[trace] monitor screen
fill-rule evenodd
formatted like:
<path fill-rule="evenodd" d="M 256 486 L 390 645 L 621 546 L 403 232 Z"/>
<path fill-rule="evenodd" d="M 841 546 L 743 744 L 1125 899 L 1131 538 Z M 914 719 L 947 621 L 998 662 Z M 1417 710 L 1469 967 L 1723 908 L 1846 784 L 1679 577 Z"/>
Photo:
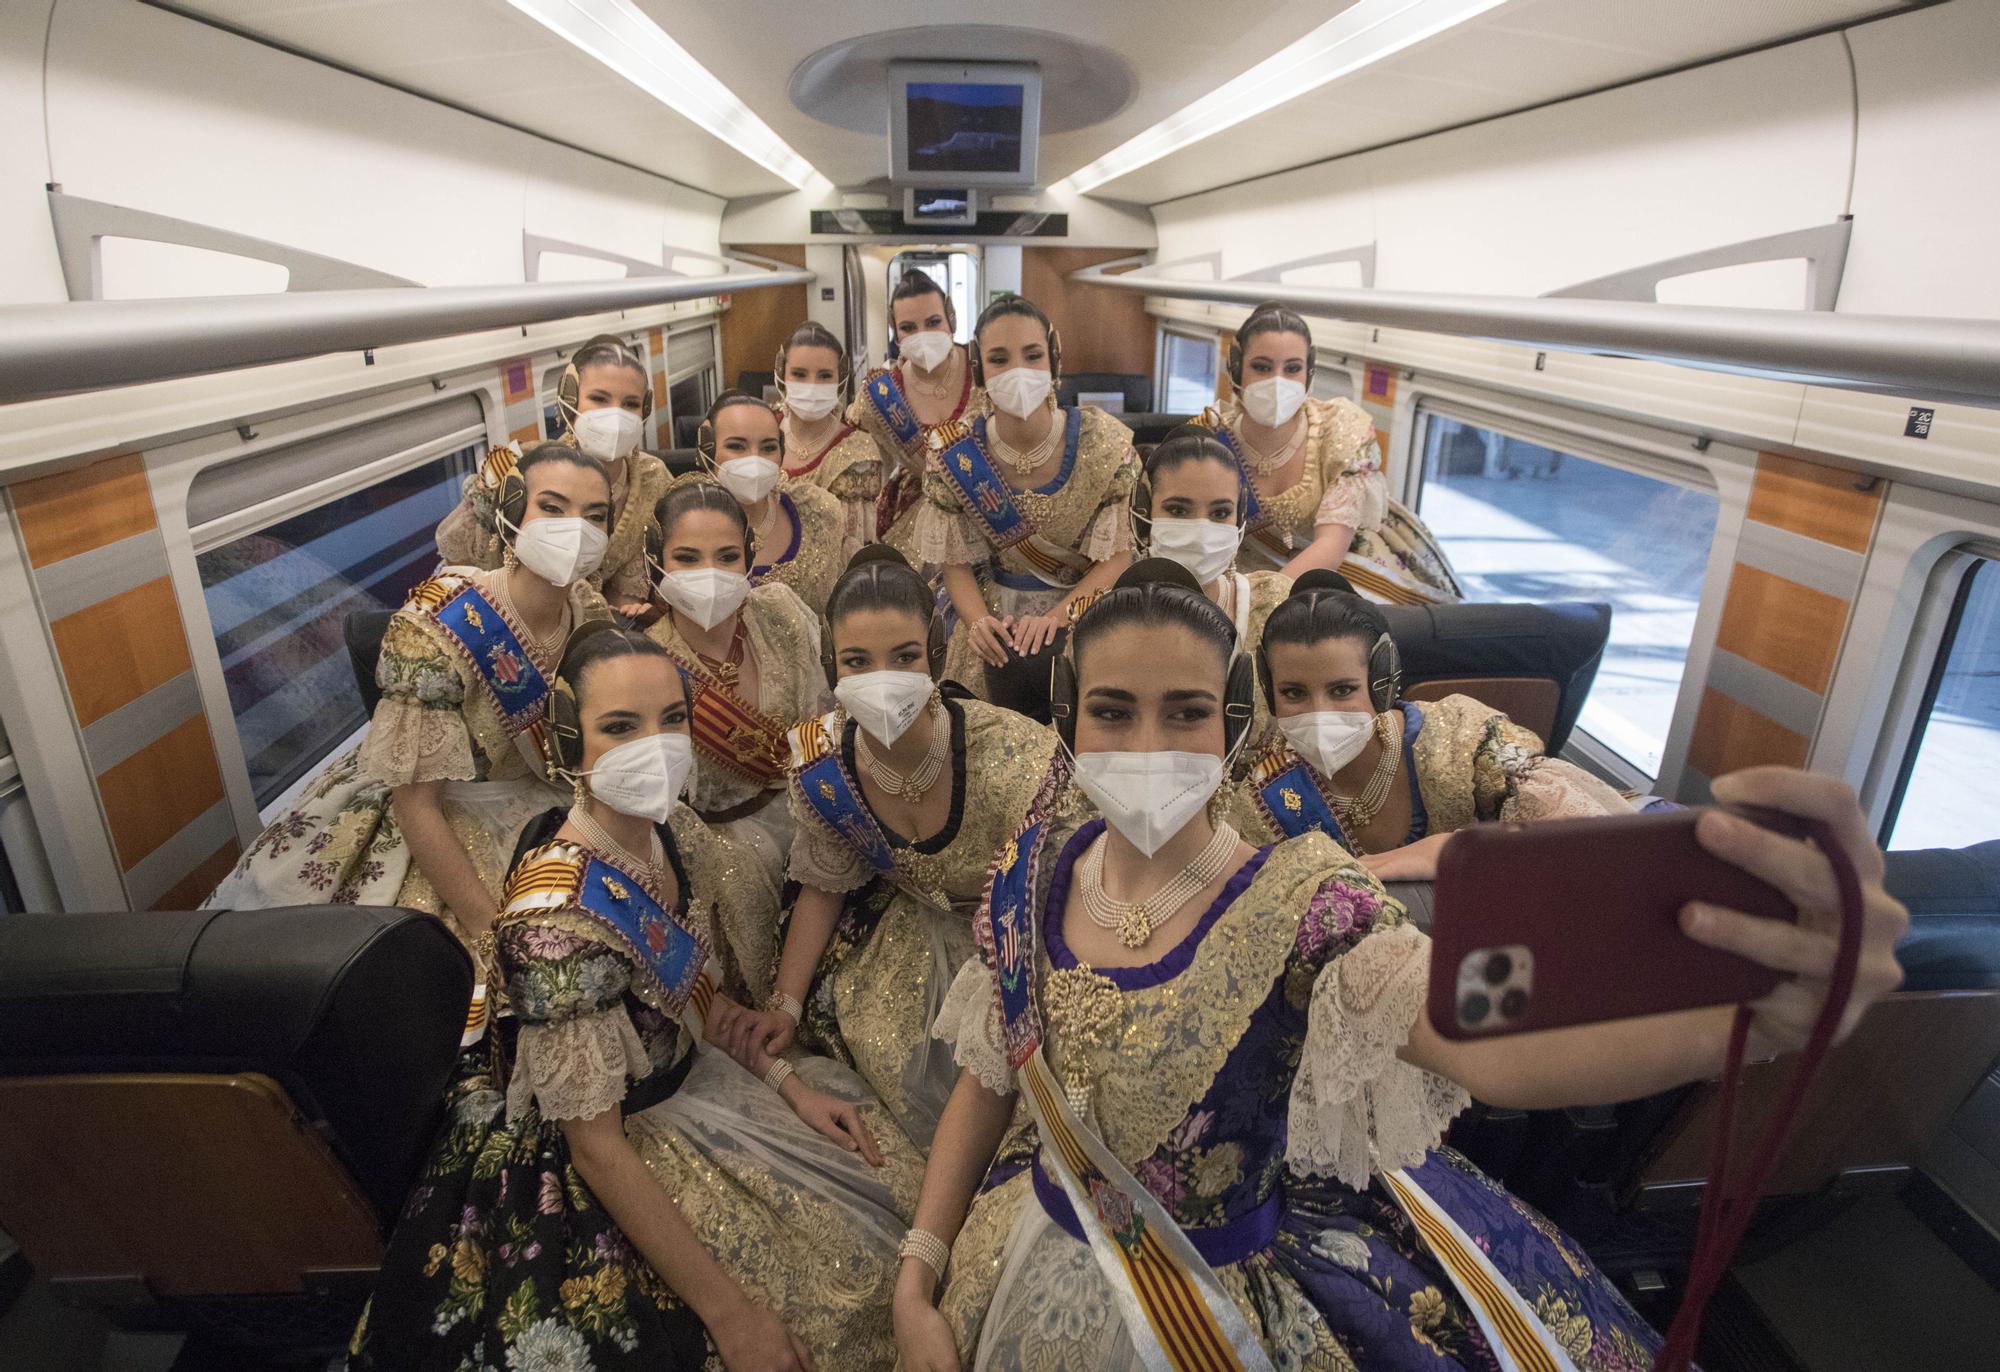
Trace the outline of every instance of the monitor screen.
<path fill-rule="evenodd" d="M 915 224 L 965 225 L 974 222 L 976 216 L 975 191 L 963 188 L 911 188 L 905 192 L 905 221 Z"/>
<path fill-rule="evenodd" d="M 1023 142 L 1024 87 L 1018 84 L 911 82 L 906 88 L 910 170 L 925 173 L 1012 173 L 1020 167 Z"/>

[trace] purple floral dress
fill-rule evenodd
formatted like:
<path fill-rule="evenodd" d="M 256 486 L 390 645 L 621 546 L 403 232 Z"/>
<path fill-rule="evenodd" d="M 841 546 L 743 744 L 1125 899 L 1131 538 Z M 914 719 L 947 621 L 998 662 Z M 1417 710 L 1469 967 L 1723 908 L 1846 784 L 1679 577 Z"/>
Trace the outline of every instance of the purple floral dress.
<path fill-rule="evenodd" d="M 1437 1141 L 1466 1094 L 1395 1056 L 1423 1002 L 1429 945 L 1367 872 L 1318 833 L 1258 851 L 1186 937 L 1150 965 L 1093 971 L 1116 990 L 1123 1019 L 1107 1043 L 1067 1033 L 1049 982 L 1083 972 L 1061 935 L 1073 865 L 1104 826 L 1099 820 L 1048 840 L 1038 979 L 1050 1067 L 1062 1079 L 1080 1055 L 1091 1087 L 1086 1119 L 1191 1237 L 1280 1369 L 1484 1369 L 1498 1366 L 1475 1319 L 1378 1173 L 1405 1167 L 1490 1257 L 1583 1372 L 1624 1372 L 1649 1367 L 1656 1336 L 1571 1240 Z M 982 1369 L 1121 1369 L 1140 1365 L 1062 1189 L 1035 1158 L 1024 1167 L 997 1166 L 958 1239 L 942 1309 Z M 954 1039 L 960 1062 L 990 1086 L 1009 1086 L 990 972 L 975 963 L 952 989 L 938 1032 Z"/>

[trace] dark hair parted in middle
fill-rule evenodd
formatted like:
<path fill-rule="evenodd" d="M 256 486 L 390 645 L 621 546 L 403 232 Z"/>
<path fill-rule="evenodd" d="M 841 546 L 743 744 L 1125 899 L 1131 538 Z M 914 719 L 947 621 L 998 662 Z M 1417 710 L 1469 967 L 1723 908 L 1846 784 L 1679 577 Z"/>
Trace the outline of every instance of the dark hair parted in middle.
<path fill-rule="evenodd" d="M 634 656 L 657 657 L 672 663 L 673 659 L 664 646 L 639 631 L 617 627 L 603 621 L 597 621 L 585 626 L 571 637 L 556 673 L 558 679 L 566 684 L 580 707 L 585 697 L 584 682 L 593 666 L 603 661 Z"/>
<path fill-rule="evenodd" d="M 1286 599 L 1273 609 L 1266 622 L 1261 642 L 1266 652 L 1274 644 L 1308 645 L 1348 637 L 1358 640 L 1366 653 L 1390 630 L 1382 609 L 1359 595 L 1345 578 L 1328 569 L 1313 569 L 1300 577 Z"/>
<path fill-rule="evenodd" d="M 604 482 L 608 499 L 611 492 L 611 476 L 602 462 L 561 441 L 545 441 L 530 445 L 522 454 L 514 467 L 525 485 L 528 473 L 538 467 L 563 464 L 574 466 L 595 474 Z"/>
<path fill-rule="evenodd" d="M 773 420 L 774 424 L 780 422 L 780 417 L 770 404 L 760 397 L 741 390 L 732 388 L 721 392 L 710 406 L 705 417 L 704 424 L 712 435 L 717 420 L 724 411 L 741 406 L 755 407 Z"/>
<path fill-rule="evenodd" d="M 1182 425 L 1169 433 L 1147 456 L 1144 463 L 1144 472 L 1149 483 L 1157 481 L 1160 476 L 1194 463 L 1211 462 L 1222 466 L 1240 478 L 1241 470 L 1234 455 L 1227 445 L 1210 430 L 1195 425 Z"/>
<path fill-rule="evenodd" d="M 1090 643 L 1119 627 L 1177 625 L 1188 630 L 1214 648 L 1219 665 L 1226 667 L 1236 650 L 1236 631 L 1230 618 L 1206 596 L 1192 574 L 1180 564 L 1164 558 L 1148 558 L 1135 562 L 1120 576 L 1112 588 L 1083 611 L 1074 628 L 1072 653 L 1081 677 L 1083 656 Z"/>
<path fill-rule="evenodd" d="M 876 610 L 891 610 L 908 613 L 926 625 L 935 614 L 935 596 L 929 584 L 917 573 L 897 550 L 886 544 L 869 544 L 858 551 L 832 587 L 827 600 L 826 619 L 832 626 L 851 613 Z"/>
<path fill-rule="evenodd" d="M 746 557 L 750 556 L 752 538 L 746 513 L 734 495 L 712 478 L 684 478 L 669 487 L 656 506 L 655 515 L 663 542 L 670 545 L 673 529 L 684 516 L 706 509 L 723 515 L 740 530 Z"/>

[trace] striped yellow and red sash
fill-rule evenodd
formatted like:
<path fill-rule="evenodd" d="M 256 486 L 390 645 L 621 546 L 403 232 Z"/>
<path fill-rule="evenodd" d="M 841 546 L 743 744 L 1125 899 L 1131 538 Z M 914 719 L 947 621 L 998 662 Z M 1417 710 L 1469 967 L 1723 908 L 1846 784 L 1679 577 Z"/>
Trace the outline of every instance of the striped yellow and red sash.
<path fill-rule="evenodd" d="M 764 790 L 780 784 L 786 775 L 789 756 L 786 725 L 748 704 L 704 668 L 671 651 L 693 696 L 690 711 L 690 735 L 695 748 L 704 756 Z"/>

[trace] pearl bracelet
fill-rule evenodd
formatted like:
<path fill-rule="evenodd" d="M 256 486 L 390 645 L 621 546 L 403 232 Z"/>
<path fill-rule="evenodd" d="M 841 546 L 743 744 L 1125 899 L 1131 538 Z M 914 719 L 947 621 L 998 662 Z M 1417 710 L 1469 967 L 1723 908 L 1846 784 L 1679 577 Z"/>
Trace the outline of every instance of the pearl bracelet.
<path fill-rule="evenodd" d="M 766 1008 L 788 1017 L 796 1025 L 802 1021 L 803 1007 L 799 1000 L 782 991 L 774 990 L 767 999 Z"/>
<path fill-rule="evenodd" d="M 765 1084 L 775 1092 L 780 1091 L 783 1084 L 795 1074 L 795 1070 L 789 1061 L 779 1057 L 766 1070 L 762 1078 Z"/>
<path fill-rule="evenodd" d="M 914 1258 L 930 1268 L 936 1278 L 942 1278 L 950 1258 L 950 1248 L 942 1239 L 927 1231 L 912 1227 L 905 1234 L 898 1247 L 898 1257 L 903 1258 Z"/>

